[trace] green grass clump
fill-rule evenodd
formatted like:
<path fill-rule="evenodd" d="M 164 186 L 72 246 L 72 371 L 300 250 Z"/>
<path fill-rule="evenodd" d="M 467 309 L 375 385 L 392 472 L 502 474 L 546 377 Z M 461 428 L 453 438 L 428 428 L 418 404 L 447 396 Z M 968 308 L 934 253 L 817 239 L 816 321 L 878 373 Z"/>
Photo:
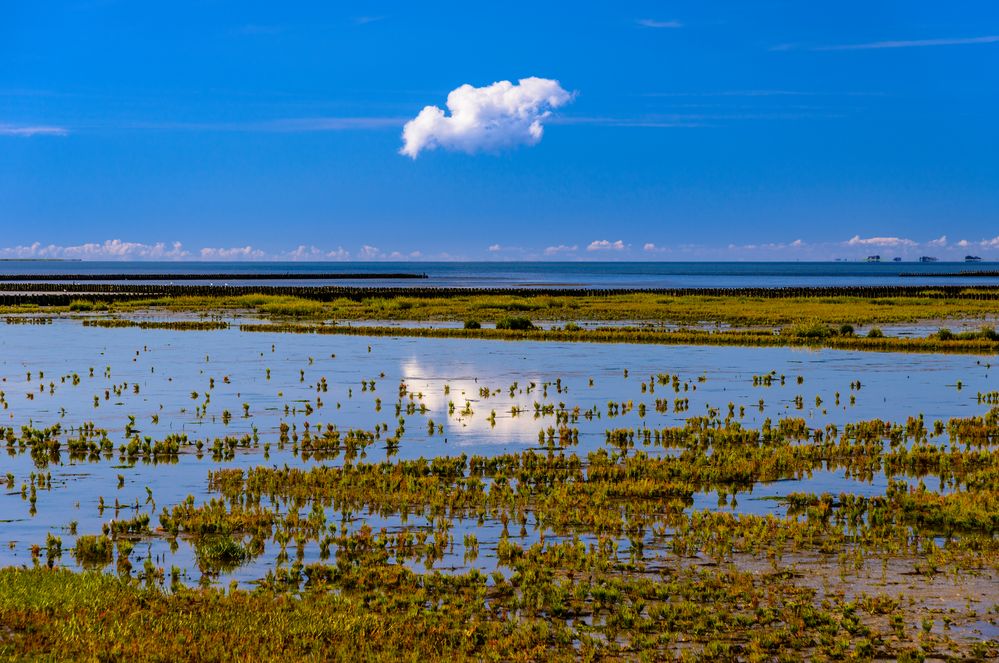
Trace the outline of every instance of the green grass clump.
<path fill-rule="evenodd" d="M 231 536 L 226 534 L 206 537 L 195 542 L 195 551 L 199 566 L 202 570 L 214 572 L 232 570 L 250 558 L 248 550 Z"/>
<path fill-rule="evenodd" d="M 100 303 L 89 300 L 78 299 L 70 302 L 69 307 L 69 311 L 79 312 L 102 311 L 109 310 L 109 306 L 105 303 Z"/>
<path fill-rule="evenodd" d="M 983 340 L 992 341 L 999 340 L 999 335 L 993 326 L 984 325 L 977 330 L 961 332 L 956 333 L 947 328 L 941 328 L 931 337 L 941 340 Z"/>
<path fill-rule="evenodd" d="M 817 321 L 812 321 L 808 322 L 799 322 L 785 329 L 783 333 L 793 337 L 811 339 L 822 339 L 830 337 L 834 334 L 834 330 L 828 326 Z"/>
<path fill-rule="evenodd" d="M 265 315 L 306 318 L 322 318 L 328 315 L 328 307 L 324 303 L 315 301 L 291 297 L 271 297 L 255 306 L 256 310 Z"/>
<path fill-rule="evenodd" d="M 113 543 L 109 536 L 99 535 L 82 535 L 77 540 L 73 552 L 75 558 L 79 564 L 85 568 L 99 568 L 111 563 L 112 559 Z"/>
<path fill-rule="evenodd" d="M 529 318 L 514 316 L 509 316 L 500 319 L 496 323 L 496 329 L 502 330 L 525 331 L 535 329 L 535 326 Z"/>
<path fill-rule="evenodd" d="M 478 320 L 470 319 L 465 321 L 464 325 L 464 329 L 480 329 L 482 324 L 477 321 Z"/>
<path fill-rule="evenodd" d="M 181 331 L 212 331 L 228 329 L 229 325 L 226 321 L 210 320 L 181 320 L 153 321 L 143 320 L 139 321 L 117 318 L 95 318 L 82 320 L 82 326 L 106 328 L 137 328 L 145 330 L 153 329 Z"/>

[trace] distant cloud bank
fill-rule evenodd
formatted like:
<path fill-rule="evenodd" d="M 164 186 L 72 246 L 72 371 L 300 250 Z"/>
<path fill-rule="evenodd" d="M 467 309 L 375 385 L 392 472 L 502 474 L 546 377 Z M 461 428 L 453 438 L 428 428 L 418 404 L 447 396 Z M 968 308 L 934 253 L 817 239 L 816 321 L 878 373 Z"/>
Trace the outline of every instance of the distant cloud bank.
<path fill-rule="evenodd" d="M 352 251 L 342 246 L 326 248 L 303 244 L 289 250 L 272 250 L 251 246 L 186 248 L 180 241 L 147 243 L 116 239 L 72 245 L 34 243 L 0 248 L 0 259 L 50 259 L 112 261 L 299 261 L 325 262 L 348 261 L 442 261 L 490 259 L 511 260 L 689 260 L 803 261 L 856 260 L 879 253 L 886 260 L 896 257 L 911 261 L 926 254 L 944 260 L 962 260 L 965 255 L 979 253 L 985 260 L 999 260 L 999 236 L 983 239 L 950 241 L 946 235 L 923 241 L 897 236 L 855 236 L 841 241 L 807 242 L 801 239 L 743 244 L 660 244 L 650 241 L 629 242 L 623 239 L 597 239 L 587 242 L 536 247 L 489 244 L 478 254 L 454 255 L 443 252 L 428 254 L 412 249 L 402 250 L 384 249 L 371 244 L 362 244 Z"/>
<path fill-rule="evenodd" d="M 498 151 L 524 145 L 536 145 L 543 136 L 543 122 L 553 110 L 570 103 L 574 96 L 553 79 L 530 77 L 519 80 L 515 85 L 508 80 L 477 88 L 466 83 L 448 94 L 446 105 L 450 115 L 437 106 L 426 106 L 416 117 L 405 124 L 403 131 L 403 145 L 399 153 L 416 159 L 422 151 L 439 148 L 470 153 L 485 151 Z"/>
<path fill-rule="evenodd" d="M 129 242 L 118 239 L 112 239 L 107 241 L 70 245 L 44 244 L 40 242 L 10 247 L 0 247 L 0 259 L 48 259 L 114 261 L 300 261 L 340 261 L 417 260 L 423 258 L 421 251 L 384 251 L 375 246 L 365 245 L 353 253 L 339 246 L 334 249 L 323 249 L 310 245 L 301 245 L 289 251 L 270 252 L 249 245 L 234 247 L 205 247 L 195 250 L 187 250 L 180 241 L 151 243 Z M 444 254 L 434 257 L 444 259 Z"/>
<path fill-rule="evenodd" d="M 201 258 L 207 260 L 246 260 L 261 259 L 265 257 L 265 252 L 261 250 L 255 249 L 251 246 L 243 246 L 245 247 L 221 248 L 202 248 L 200 251 Z"/>
<path fill-rule="evenodd" d="M 191 253 L 185 250 L 180 242 L 167 243 L 161 242 L 150 244 L 135 242 L 126 242 L 119 239 L 113 239 L 98 243 L 87 243 L 76 245 L 43 244 L 39 242 L 11 247 L 0 248 L 0 258 L 11 259 L 69 259 L 92 260 L 166 260 L 191 259 Z"/>

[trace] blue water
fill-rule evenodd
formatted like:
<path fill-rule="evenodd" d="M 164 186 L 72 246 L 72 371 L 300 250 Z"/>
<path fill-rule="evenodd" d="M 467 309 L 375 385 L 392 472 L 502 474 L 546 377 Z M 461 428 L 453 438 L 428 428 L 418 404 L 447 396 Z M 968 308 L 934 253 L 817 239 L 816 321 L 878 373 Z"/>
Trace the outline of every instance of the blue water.
<path fill-rule="evenodd" d="M 232 283 L 286 285 L 339 285 L 469 287 L 555 287 L 634 288 L 831 286 L 918 285 L 999 285 L 999 277 L 932 278 L 933 274 L 950 273 L 972 270 L 999 271 L 999 262 L 938 262 L 934 263 L 900 262 L 867 263 L 861 262 L 334 262 L 158 262 L 20 261 L 0 261 L 0 273 L 66 274 L 141 273 L 230 274 Z M 415 273 L 428 275 L 424 280 L 332 280 L 292 279 L 276 281 L 239 280 L 239 274 L 269 273 L 298 274 L 335 273 Z M 900 277 L 905 272 L 922 275 L 915 277 Z M 184 281 L 191 284 L 210 281 Z"/>

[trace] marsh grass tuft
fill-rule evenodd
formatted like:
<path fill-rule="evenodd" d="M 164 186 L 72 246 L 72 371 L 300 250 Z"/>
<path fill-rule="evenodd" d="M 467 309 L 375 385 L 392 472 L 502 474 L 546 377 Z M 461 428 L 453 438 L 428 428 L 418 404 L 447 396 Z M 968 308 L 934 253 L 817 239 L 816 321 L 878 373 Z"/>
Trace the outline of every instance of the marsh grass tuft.
<path fill-rule="evenodd" d="M 519 331 L 528 331 L 536 328 L 532 321 L 527 317 L 510 316 L 499 319 L 496 323 L 496 329 L 500 330 Z"/>
<path fill-rule="evenodd" d="M 77 538 L 73 553 L 78 563 L 85 568 L 101 568 L 111 563 L 113 556 L 113 541 L 106 535 L 84 535 Z"/>
<path fill-rule="evenodd" d="M 214 573 L 232 570 L 244 563 L 250 558 L 250 554 L 246 547 L 228 534 L 218 534 L 203 537 L 195 541 L 194 547 L 199 566 L 204 572 L 210 572 Z"/>

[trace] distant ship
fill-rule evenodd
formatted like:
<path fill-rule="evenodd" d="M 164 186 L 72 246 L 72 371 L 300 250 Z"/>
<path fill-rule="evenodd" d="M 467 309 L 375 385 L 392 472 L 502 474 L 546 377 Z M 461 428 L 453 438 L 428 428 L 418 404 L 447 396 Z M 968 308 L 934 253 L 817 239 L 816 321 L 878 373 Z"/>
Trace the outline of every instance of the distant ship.
<path fill-rule="evenodd" d="M 966 255 L 964 259 L 965 262 L 981 262 L 982 258 L 978 256 L 970 255 Z"/>
<path fill-rule="evenodd" d="M 924 263 L 938 262 L 936 261 L 939 260 L 935 257 L 927 256 L 923 256 L 919 258 L 919 262 Z"/>
<path fill-rule="evenodd" d="M 871 263 L 880 262 L 881 258 L 880 255 L 871 255 L 866 258 L 865 261 Z"/>
<path fill-rule="evenodd" d="M 895 257 L 891 260 L 893 260 L 893 262 L 901 262 L 903 258 L 899 257 Z"/>

